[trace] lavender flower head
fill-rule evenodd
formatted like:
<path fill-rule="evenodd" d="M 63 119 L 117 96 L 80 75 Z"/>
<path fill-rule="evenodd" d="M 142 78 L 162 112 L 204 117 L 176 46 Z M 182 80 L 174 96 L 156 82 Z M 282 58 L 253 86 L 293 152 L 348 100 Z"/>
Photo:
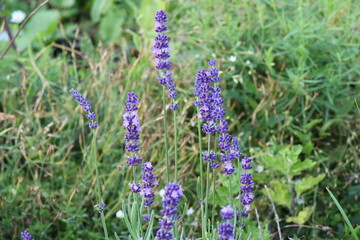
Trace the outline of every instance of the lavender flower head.
<path fill-rule="evenodd" d="M 153 173 L 153 169 L 154 169 L 151 163 L 149 162 L 147 162 L 142 165 L 142 178 L 143 182 L 142 185 L 142 189 L 140 192 L 141 195 L 144 196 L 145 199 L 144 204 L 147 208 L 149 206 L 154 202 L 153 198 L 155 197 L 155 192 L 154 194 L 153 188 L 158 185 L 158 182 L 155 177 Z"/>
<path fill-rule="evenodd" d="M 171 106 L 170 104 L 170 109 L 174 111 L 178 109 L 178 104 L 173 100 L 177 97 L 177 94 L 173 78 L 172 77 L 172 73 L 168 71 L 171 69 L 171 62 L 169 61 L 170 55 L 169 38 L 164 32 L 168 29 L 166 25 L 167 21 L 167 15 L 163 10 L 159 10 L 161 11 L 156 12 L 155 21 L 155 31 L 158 35 L 154 38 L 155 42 L 153 49 L 153 53 L 155 58 L 156 69 L 160 71 L 160 76 L 157 76 L 158 81 L 161 85 L 166 86 L 169 92 L 168 96 L 173 99 Z"/>
<path fill-rule="evenodd" d="M 100 211 L 101 212 L 103 212 L 105 209 L 107 205 L 104 203 L 100 204 L 98 204 L 94 206 L 94 207 Z"/>
<path fill-rule="evenodd" d="M 34 239 L 26 229 L 24 232 L 21 232 L 21 238 L 24 240 L 34 240 Z"/>
<path fill-rule="evenodd" d="M 163 208 L 160 212 L 164 215 L 162 219 L 158 220 L 161 228 L 157 231 L 156 236 L 159 240 L 168 240 L 173 239 L 173 235 L 172 230 L 174 223 L 177 219 L 178 215 L 177 217 L 178 212 L 177 207 L 183 195 L 183 191 L 181 187 L 175 182 L 170 182 L 169 184 L 165 186 L 165 195 L 162 201 Z"/>
<path fill-rule="evenodd" d="M 234 210 L 229 204 L 221 209 L 221 216 L 222 220 L 225 220 L 225 222 L 221 223 L 219 227 L 218 233 L 220 237 L 216 239 L 219 240 L 233 240 L 234 238 L 234 227 L 231 222 L 230 220 L 234 218 Z"/>
<path fill-rule="evenodd" d="M 98 123 L 95 121 L 93 120 L 96 118 L 96 114 L 93 112 L 91 112 L 92 108 L 89 101 L 84 98 L 81 94 L 72 88 L 69 91 L 72 95 L 74 99 L 78 101 L 83 108 L 85 112 L 89 112 L 86 115 L 86 116 L 91 122 L 89 123 L 89 127 L 92 129 L 94 129 L 98 127 Z"/>
<path fill-rule="evenodd" d="M 127 155 L 127 164 L 131 166 L 135 166 L 141 163 L 141 159 L 138 155 L 133 153 L 139 151 L 139 141 L 140 137 L 139 132 L 142 130 L 140 124 L 140 120 L 138 119 L 137 112 L 138 108 L 137 103 L 138 105 L 138 99 L 133 92 L 129 92 L 128 95 L 126 107 L 127 112 L 123 114 L 123 121 L 124 119 L 123 125 L 126 130 L 125 138 L 126 142 L 125 148 L 129 152 L 134 154 Z"/>
<path fill-rule="evenodd" d="M 230 220 L 234 218 L 234 209 L 229 205 L 226 206 L 221 209 L 221 216 L 222 220 Z"/>
<path fill-rule="evenodd" d="M 244 157 L 242 160 L 242 168 L 244 172 L 241 176 L 241 181 L 240 179 L 241 187 L 241 193 L 242 191 L 241 198 L 241 202 L 244 207 L 244 212 L 243 210 L 242 215 L 244 218 L 248 217 L 249 212 L 250 208 L 250 203 L 254 200 L 254 196 L 252 192 L 252 191 L 254 187 L 254 182 L 252 179 L 252 174 L 246 171 L 252 169 L 251 163 L 253 162 L 252 158 Z"/>

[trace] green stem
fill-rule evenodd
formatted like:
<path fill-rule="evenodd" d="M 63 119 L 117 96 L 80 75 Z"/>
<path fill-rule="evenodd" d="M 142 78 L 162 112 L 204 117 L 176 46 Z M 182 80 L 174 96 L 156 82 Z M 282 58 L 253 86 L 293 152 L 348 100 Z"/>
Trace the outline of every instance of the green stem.
<path fill-rule="evenodd" d="M 206 193 L 205 210 L 205 215 L 206 223 L 208 220 L 208 204 L 209 200 L 210 180 L 210 164 L 211 163 L 207 162 L 206 180 Z M 208 133 L 207 132 L 208 149 L 208 155 L 210 155 L 210 134 Z"/>
<path fill-rule="evenodd" d="M 99 177 L 98 163 L 96 153 L 96 133 L 94 129 L 93 135 L 93 139 L 92 154 L 92 158 L 95 164 L 96 178 L 96 183 L 97 201 L 100 207 L 103 203 L 103 200 L 102 200 L 100 184 Z M 104 215 L 102 211 L 101 212 L 101 218 L 104 232 L 105 238 L 107 240 L 109 240 L 106 224 Z"/>
<path fill-rule="evenodd" d="M 211 221 L 213 226 L 214 226 L 215 216 L 215 185 L 216 179 L 215 170 L 214 168 L 212 172 L 213 182 L 213 191 L 212 206 L 213 204 L 212 209 L 212 221 Z"/>
<path fill-rule="evenodd" d="M 178 182 L 178 148 L 177 135 L 177 131 L 176 114 L 176 110 L 174 110 L 173 113 L 173 118 L 174 134 L 174 145 L 175 151 L 174 149 L 175 153 L 175 181 Z"/>
<path fill-rule="evenodd" d="M 167 175 L 167 182 L 170 182 L 169 163 L 169 152 L 168 154 L 169 149 L 168 136 L 167 129 L 166 112 L 166 88 L 167 87 L 163 86 L 163 109 L 164 113 L 163 118 L 163 122 L 165 142 L 166 160 L 166 165 L 167 171 L 166 169 Z"/>
<path fill-rule="evenodd" d="M 236 210 L 234 204 L 233 192 L 232 185 L 232 175 L 227 176 L 229 177 L 229 181 L 230 195 L 230 202 L 232 209 L 233 207 L 234 215 L 234 223 L 233 221 L 234 228 L 234 232 L 236 228 L 235 229 L 236 217 Z"/>
<path fill-rule="evenodd" d="M 217 169 L 213 169 L 213 198 L 212 205 L 213 203 L 212 210 L 212 223 L 214 227 L 215 219 L 215 208 L 216 210 L 215 201 L 215 193 L 216 189 L 215 191 L 216 176 L 216 172 L 215 170 Z M 217 150 L 217 146 L 218 130 L 215 135 L 214 144 L 214 151 L 216 154 Z"/>
<path fill-rule="evenodd" d="M 204 217 L 204 207 L 202 203 L 203 203 L 204 199 L 203 193 L 204 193 L 203 173 L 203 169 L 202 150 L 202 140 L 201 121 L 199 117 L 197 118 L 198 126 L 198 131 L 199 147 L 200 155 L 199 153 L 200 172 L 200 207 L 201 211 L 202 227 L 202 238 L 205 239 L 206 227 L 206 221 Z M 199 108 L 197 108 L 198 114 L 199 112 Z"/>

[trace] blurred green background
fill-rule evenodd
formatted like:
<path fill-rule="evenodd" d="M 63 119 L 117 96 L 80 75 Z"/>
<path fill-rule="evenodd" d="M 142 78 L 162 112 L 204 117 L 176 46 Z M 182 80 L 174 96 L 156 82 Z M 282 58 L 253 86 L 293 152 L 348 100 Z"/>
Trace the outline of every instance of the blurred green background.
<path fill-rule="evenodd" d="M 191 206 L 197 211 L 191 216 L 185 217 L 182 223 L 188 235 L 197 237 L 200 230 L 196 183 L 198 175 L 198 141 L 192 91 L 196 71 L 205 67 L 208 60 L 217 58 L 221 74 L 221 85 L 226 104 L 231 134 L 240 138 L 243 153 L 254 157 L 256 189 L 253 207 L 258 210 L 264 239 L 277 239 L 275 220 L 264 187 L 268 185 L 280 218 L 283 235 L 295 239 L 350 239 L 350 232 L 324 187 L 329 187 L 343 207 L 358 234 L 360 233 L 360 191 L 359 174 L 360 166 L 359 109 L 355 102 L 360 103 L 360 3 L 356 1 L 318 0 L 287 1 L 273 0 L 223 0 L 169 1 L 153 0 L 51 0 L 29 20 L 0 65 L 0 239 L 19 239 L 19 232 L 28 229 L 36 239 L 101 239 L 102 231 L 98 214 L 93 209 L 94 202 L 92 169 L 86 164 L 91 139 L 85 118 L 68 92 L 72 87 L 85 95 L 95 107 L 99 122 L 98 141 L 101 178 L 107 204 L 106 218 L 111 232 L 116 232 L 127 240 L 126 229 L 122 221 L 114 216 L 128 192 L 129 175 L 123 154 L 124 142 L 122 122 L 126 92 L 133 91 L 141 98 L 140 117 L 142 127 L 142 158 L 156 163 L 156 173 L 162 183 L 164 160 L 162 129 L 161 87 L 157 84 L 152 55 L 154 31 L 154 13 L 161 8 L 167 12 L 174 80 L 179 90 L 180 181 Z M 0 30 L 0 53 L 9 45 L 8 32 L 15 34 L 20 26 L 12 14 L 19 9 L 28 16 L 42 1 L 0 1 L 2 22 Z M 230 186 L 220 173 L 216 195 L 216 209 L 225 204 Z M 259 231 L 253 210 L 244 235 L 259 240 Z M 169 135 L 172 143 L 172 130 L 170 124 Z"/>

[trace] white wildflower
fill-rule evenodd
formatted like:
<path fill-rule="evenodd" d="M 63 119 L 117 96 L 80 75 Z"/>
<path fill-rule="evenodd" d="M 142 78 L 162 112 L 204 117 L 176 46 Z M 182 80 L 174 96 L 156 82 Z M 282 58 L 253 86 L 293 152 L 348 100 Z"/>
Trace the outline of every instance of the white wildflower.
<path fill-rule="evenodd" d="M 161 189 L 159 192 L 159 195 L 163 198 L 164 197 L 166 192 L 165 189 Z"/>
<path fill-rule="evenodd" d="M 194 213 L 194 210 L 191 206 L 187 211 L 186 215 L 190 215 Z"/>
<path fill-rule="evenodd" d="M 120 218 L 124 218 L 125 217 L 123 212 L 124 211 L 120 210 L 116 212 L 116 217 L 122 219 Z"/>
<path fill-rule="evenodd" d="M 19 10 L 15 10 L 17 11 L 12 12 L 12 16 L 10 22 L 15 23 L 20 23 L 24 20 L 26 15 L 23 11 Z"/>
<path fill-rule="evenodd" d="M 227 59 L 231 62 L 235 62 L 237 59 L 237 57 L 235 56 L 231 56 Z"/>

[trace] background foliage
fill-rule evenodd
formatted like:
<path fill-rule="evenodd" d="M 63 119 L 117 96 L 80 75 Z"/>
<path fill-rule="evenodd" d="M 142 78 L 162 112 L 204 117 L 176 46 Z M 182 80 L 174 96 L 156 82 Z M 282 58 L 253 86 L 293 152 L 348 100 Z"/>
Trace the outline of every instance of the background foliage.
<path fill-rule="evenodd" d="M 19 232 L 26 228 L 38 239 L 100 239 L 101 233 L 99 218 L 94 210 L 93 177 L 85 161 L 89 151 L 89 132 L 80 110 L 75 104 L 68 92 L 71 87 L 83 92 L 95 107 L 100 125 L 98 136 L 101 179 L 108 205 L 106 216 L 111 233 L 115 231 L 126 239 L 124 224 L 114 216 L 128 192 L 128 176 L 123 155 L 124 142 L 121 116 L 127 91 L 134 90 L 141 98 L 140 116 L 143 125 L 142 140 L 143 158 L 156 163 L 156 173 L 160 178 L 164 169 L 163 140 L 161 136 L 161 90 L 156 81 L 152 57 L 153 17 L 156 10 L 165 8 L 169 14 L 169 24 L 175 80 L 180 92 L 179 132 L 180 136 L 180 182 L 186 191 L 189 206 L 198 209 L 196 190 L 198 148 L 192 92 L 195 74 L 211 58 L 219 59 L 221 76 L 232 134 L 240 137 L 243 153 L 254 156 L 256 169 L 256 199 L 253 205 L 259 212 L 264 239 L 276 239 L 276 227 L 270 203 L 263 188 L 266 183 L 275 203 L 285 237 L 312 239 L 350 239 L 350 233 L 325 188 L 329 187 L 343 207 L 353 225 L 358 226 L 360 222 L 359 145 L 359 112 L 354 101 L 359 99 L 360 53 L 360 5 L 355 1 L 337 1 L 333 0 L 303 1 L 258 0 L 254 1 L 226 0 L 169 1 L 131 0 L 51 0 L 49 4 L 38 12 L 26 25 L 16 42 L 17 52 L 12 48 L 0 63 L 0 111 L 14 116 L 0 115 L 0 239 L 18 239 Z M 1 15 L 10 20 L 12 11 L 21 10 L 28 14 L 41 2 L 10 0 L 2 3 Z M 189 235 L 199 232 L 199 210 L 193 216 L 184 218 L 183 223 Z M 225 203 L 222 196 L 227 195 L 229 186 L 226 180 L 219 179 L 216 208 Z M 260 237 L 253 211 L 251 220 L 247 225 L 247 233 L 252 232 L 252 240 Z M 14 34 L 20 24 L 9 23 Z M 0 42 L 0 50 L 4 50 L 8 42 Z"/>

